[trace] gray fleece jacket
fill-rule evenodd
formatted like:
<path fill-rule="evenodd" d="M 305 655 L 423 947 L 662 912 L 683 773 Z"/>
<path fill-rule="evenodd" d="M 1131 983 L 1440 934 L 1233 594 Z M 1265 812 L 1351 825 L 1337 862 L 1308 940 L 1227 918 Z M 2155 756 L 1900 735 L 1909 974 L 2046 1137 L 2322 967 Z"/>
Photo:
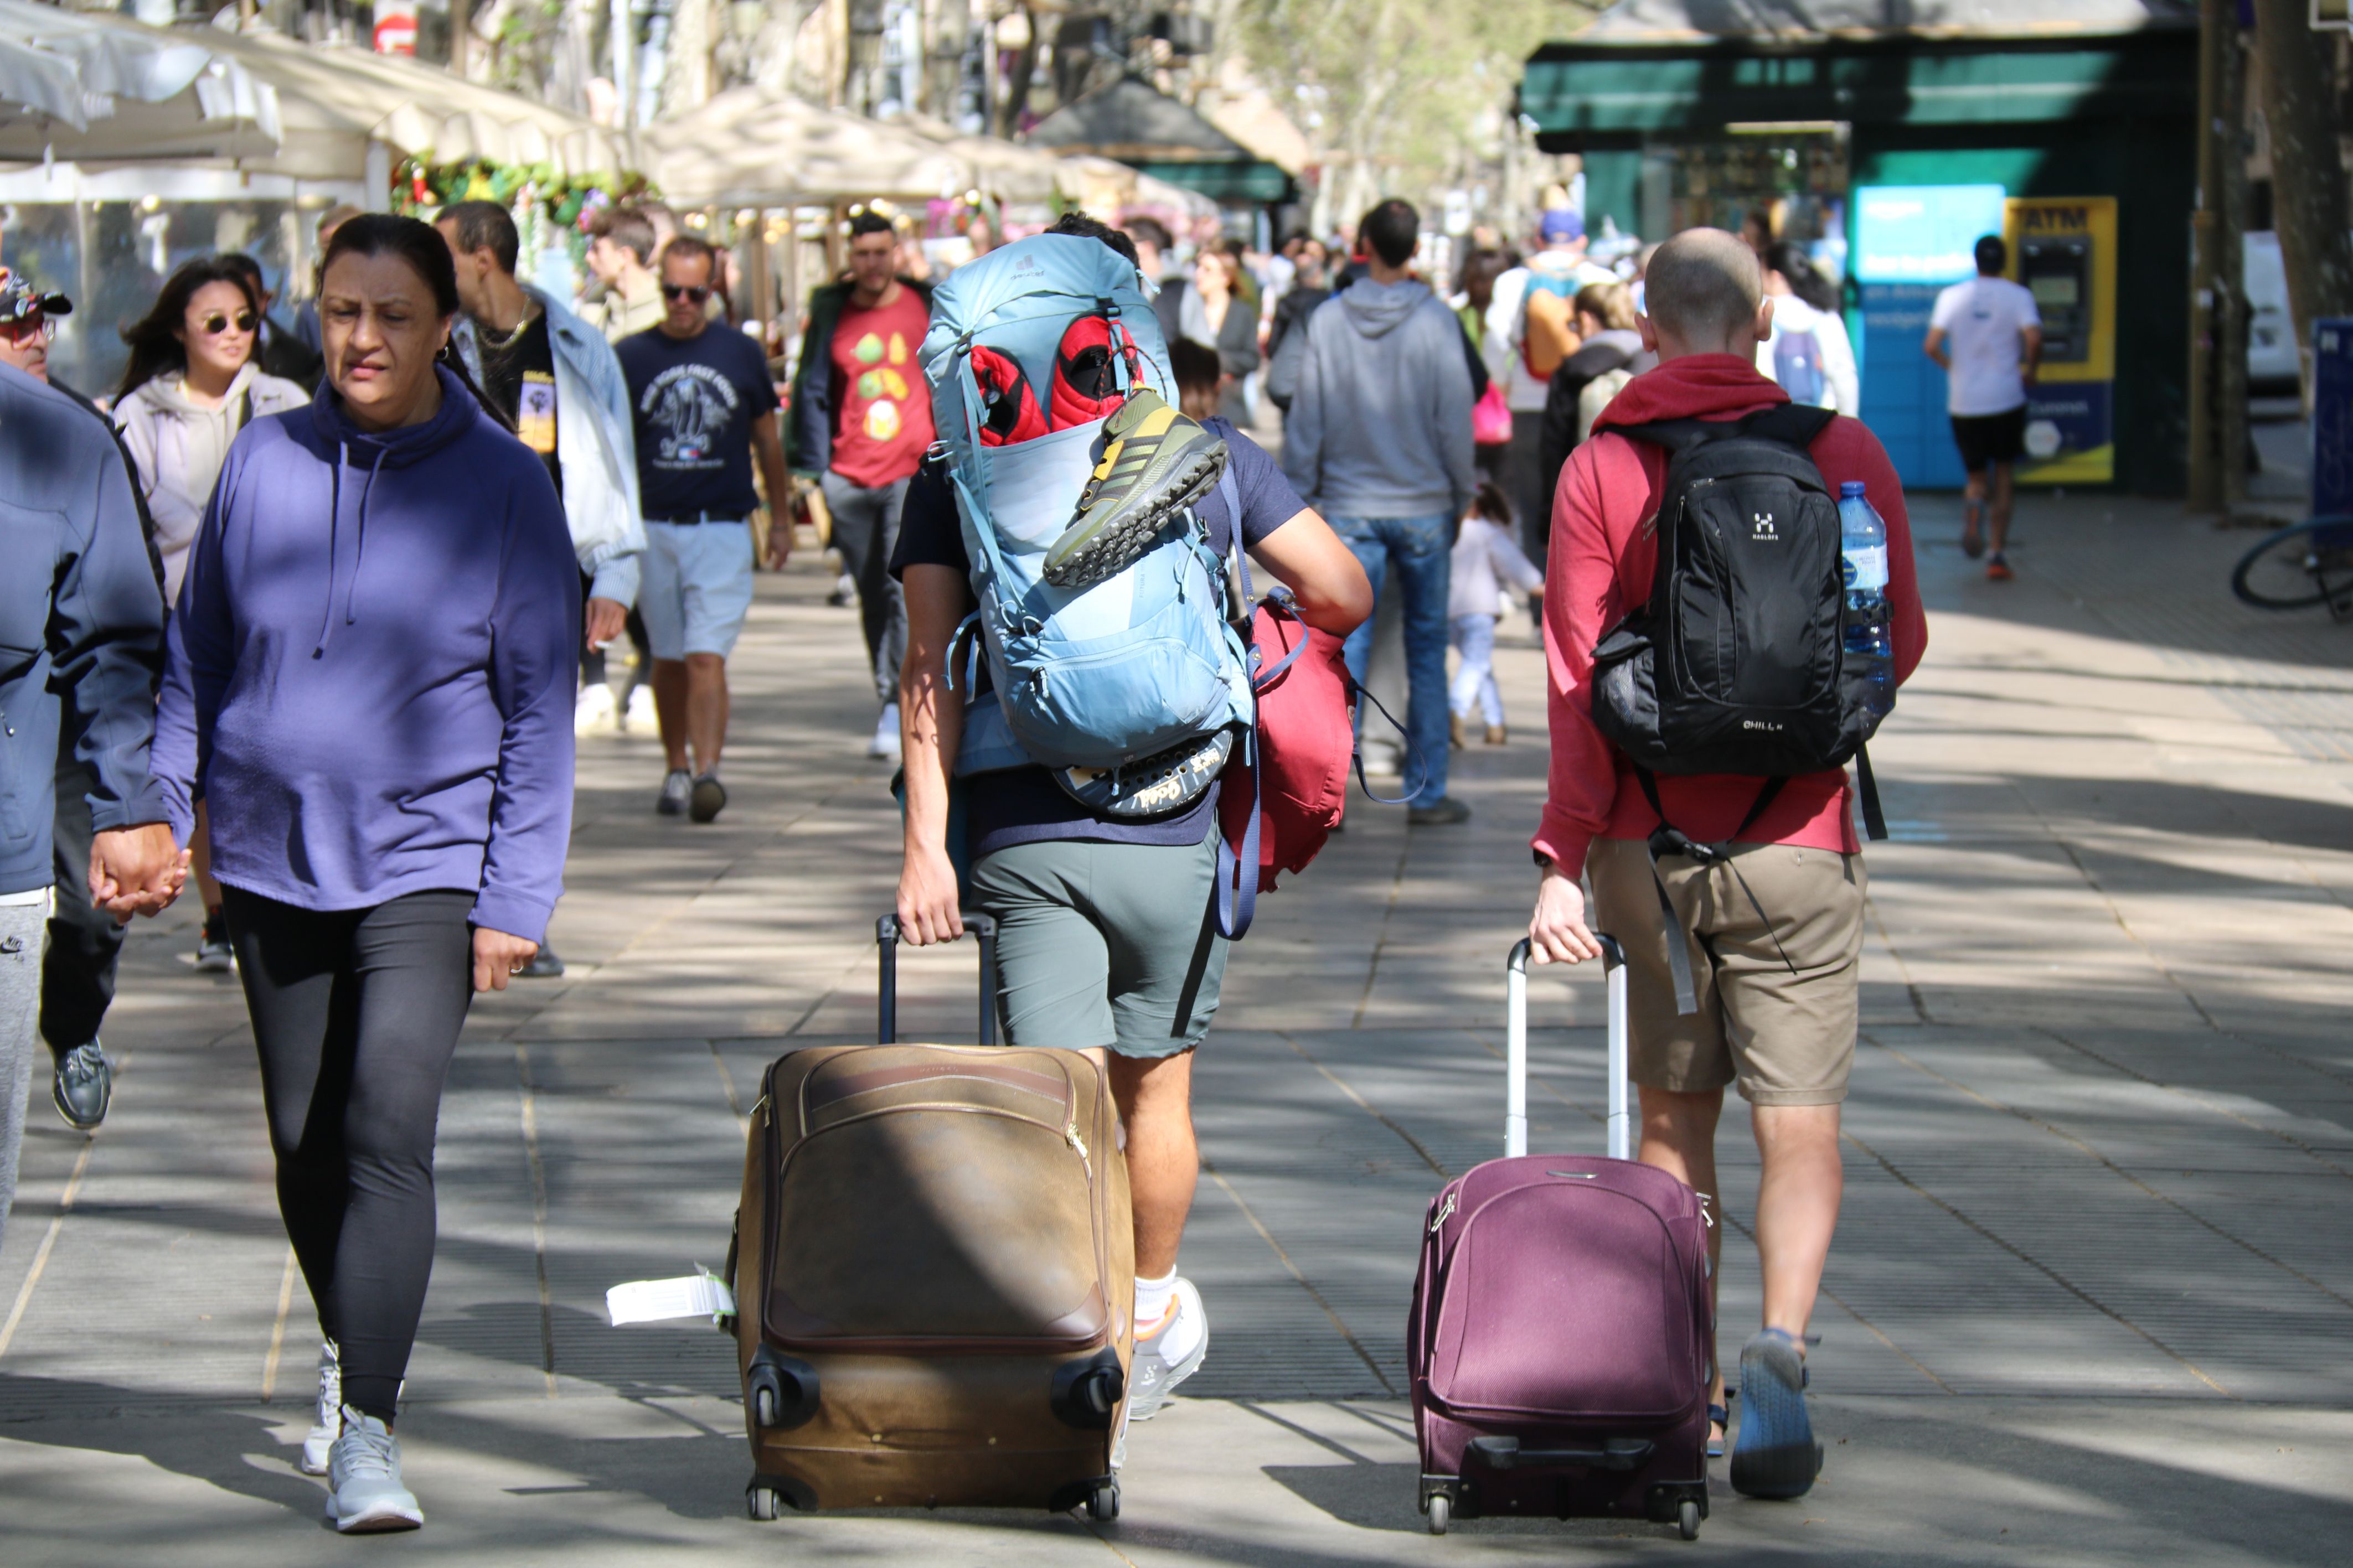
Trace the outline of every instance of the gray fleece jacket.
<path fill-rule="evenodd" d="M 1463 514 L 1474 491 L 1472 385 L 1459 321 L 1425 284 L 1409 279 L 1383 285 L 1362 278 L 1345 291 L 1321 305 L 1307 321 L 1308 337 L 1296 393 L 1285 421 L 1282 468 L 1303 498 L 1328 517 L 1391 518 Z"/>

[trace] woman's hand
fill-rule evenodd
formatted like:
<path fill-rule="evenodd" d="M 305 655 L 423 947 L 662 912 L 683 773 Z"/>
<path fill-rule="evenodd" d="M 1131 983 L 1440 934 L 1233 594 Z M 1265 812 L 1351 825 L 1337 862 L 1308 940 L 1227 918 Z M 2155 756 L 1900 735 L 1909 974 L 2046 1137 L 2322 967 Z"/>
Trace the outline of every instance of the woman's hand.
<path fill-rule="evenodd" d="M 898 892 L 897 915 L 902 939 L 917 947 L 955 940 L 964 933 L 955 871 L 945 850 L 919 850 L 911 846 L 905 855 Z"/>
<path fill-rule="evenodd" d="M 528 964 L 537 952 L 539 944 L 507 933 L 477 926 L 472 932 L 473 987 L 476 992 L 507 989 L 510 979 Z"/>

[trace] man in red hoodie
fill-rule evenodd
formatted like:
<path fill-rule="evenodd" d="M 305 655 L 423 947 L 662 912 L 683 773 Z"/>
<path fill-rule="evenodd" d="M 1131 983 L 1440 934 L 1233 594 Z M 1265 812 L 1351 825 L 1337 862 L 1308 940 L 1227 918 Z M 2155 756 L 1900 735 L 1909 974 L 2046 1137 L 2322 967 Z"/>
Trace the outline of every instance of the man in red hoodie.
<path fill-rule="evenodd" d="M 1545 609 L 1552 746 L 1546 805 L 1533 844 L 1543 871 L 1529 937 L 1538 963 L 1599 957 L 1593 925 L 1615 934 L 1628 953 L 1633 1078 L 1641 1101 L 1641 1160 L 1683 1179 L 1713 1205 L 1718 1186 L 1713 1142 L 1727 1083 L 1747 1099 L 1763 1167 L 1754 1227 L 1764 1274 L 1764 1327 L 1742 1352 L 1743 1421 L 1730 1477 L 1739 1491 L 1788 1498 L 1809 1490 L 1820 1462 L 1802 1394 L 1805 1336 L 1841 1199 L 1839 1121 L 1856 1038 L 1865 878 L 1843 769 L 1791 778 L 1754 824 L 1744 827 L 1765 780 L 1741 775 L 1662 775 L 1656 782 L 1668 821 L 1700 844 L 1739 838 L 1722 866 L 1671 856 L 1657 865 L 1683 935 L 1666 931 L 1646 845 L 1658 822 L 1626 758 L 1598 731 L 1592 716 L 1592 649 L 1651 589 L 1668 452 L 1620 432 L 1662 419 L 1734 419 L 1788 401 L 1755 366 L 1755 345 L 1770 338 L 1771 313 L 1754 254 L 1733 235 L 1702 228 L 1672 237 L 1651 260 L 1641 335 L 1662 363 L 1618 395 L 1562 471 L 1555 495 Z M 1919 663 L 1926 640 L 1903 494 L 1883 447 L 1861 423 L 1834 417 L 1810 447 L 1829 489 L 1857 480 L 1886 523 L 1894 676 L 1901 682 Z M 1686 939 L 1700 1009 L 1678 1014 L 1667 944 Z M 1724 1382 L 1714 1377 L 1712 1452 L 1720 1452 Z M 1589 926 L 1578 873 L 1592 879 L 1595 920 Z"/>

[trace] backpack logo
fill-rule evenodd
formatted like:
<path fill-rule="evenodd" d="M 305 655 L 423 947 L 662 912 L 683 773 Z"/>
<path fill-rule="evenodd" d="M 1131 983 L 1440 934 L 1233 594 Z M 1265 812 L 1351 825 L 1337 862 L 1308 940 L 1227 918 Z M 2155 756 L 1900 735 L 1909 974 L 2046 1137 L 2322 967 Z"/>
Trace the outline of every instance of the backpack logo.
<path fill-rule="evenodd" d="M 1752 514 L 1752 539 L 1761 542 L 1778 542 L 1778 534 L 1773 515 L 1768 512 Z"/>
<path fill-rule="evenodd" d="M 1743 719 L 1742 723 L 1743 730 L 1770 732 L 1780 732 L 1785 728 L 1781 722 L 1762 721 L 1752 719 Z"/>

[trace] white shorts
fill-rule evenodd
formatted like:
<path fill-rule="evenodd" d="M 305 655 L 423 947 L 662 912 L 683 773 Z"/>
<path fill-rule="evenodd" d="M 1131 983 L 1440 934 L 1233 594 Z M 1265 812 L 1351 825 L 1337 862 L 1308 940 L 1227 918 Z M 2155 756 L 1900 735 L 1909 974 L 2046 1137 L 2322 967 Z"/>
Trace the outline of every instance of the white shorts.
<path fill-rule="evenodd" d="M 648 541 L 638 604 L 653 658 L 677 662 L 691 654 L 729 655 L 737 639 L 754 597 L 753 541 L 747 521 L 677 524 L 649 520 L 644 523 Z"/>

